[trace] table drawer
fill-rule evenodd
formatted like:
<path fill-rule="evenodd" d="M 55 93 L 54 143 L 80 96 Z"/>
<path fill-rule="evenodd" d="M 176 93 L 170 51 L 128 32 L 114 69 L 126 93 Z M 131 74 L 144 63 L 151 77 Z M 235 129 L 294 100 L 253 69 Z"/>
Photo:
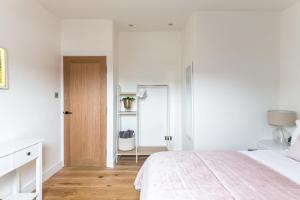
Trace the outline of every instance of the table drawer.
<path fill-rule="evenodd" d="M 34 145 L 36 146 L 32 146 L 15 153 L 14 156 L 14 167 L 17 168 L 37 158 L 38 156 L 38 152 L 39 150 L 38 145 Z"/>
<path fill-rule="evenodd" d="M 14 156 L 10 155 L 8 156 L 7 156 L 0 158 L 0 177 L 6 174 L 14 169 L 13 164 L 13 157 Z"/>

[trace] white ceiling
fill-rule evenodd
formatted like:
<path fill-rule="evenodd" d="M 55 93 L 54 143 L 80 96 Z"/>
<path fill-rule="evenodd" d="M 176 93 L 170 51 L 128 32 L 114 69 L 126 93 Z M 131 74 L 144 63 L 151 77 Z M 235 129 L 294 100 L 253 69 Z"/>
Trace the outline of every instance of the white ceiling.
<path fill-rule="evenodd" d="M 42 4 L 56 15 L 64 19 L 73 18 L 91 18 L 114 19 L 118 24 L 120 31 L 149 31 L 172 30 L 178 30 L 182 29 L 186 19 L 193 11 L 204 10 L 210 11 L 213 10 L 226 10 L 261 11 L 280 11 L 290 6 L 298 0 L 40 0 Z M 174 23 L 173 27 L 168 26 L 169 23 Z M 128 24 L 134 24 L 134 27 L 129 27 Z"/>

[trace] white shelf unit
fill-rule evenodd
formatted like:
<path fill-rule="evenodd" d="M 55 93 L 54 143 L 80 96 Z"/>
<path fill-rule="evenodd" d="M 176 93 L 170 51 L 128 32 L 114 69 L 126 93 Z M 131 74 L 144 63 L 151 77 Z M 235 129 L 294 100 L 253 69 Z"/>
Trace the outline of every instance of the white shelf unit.
<path fill-rule="evenodd" d="M 117 114 L 122 115 L 137 115 L 137 112 L 135 111 L 121 111 Z"/>
<path fill-rule="evenodd" d="M 117 113 L 118 115 L 118 121 L 116 149 L 116 164 L 118 161 L 120 156 L 135 156 L 136 160 L 136 162 L 138 162 L 139 156 L 148 156 L 154 153 L 164 151 L 168 151 L 169 143 L 169 141 L 165 141 L 167 142 L 166 146 L 140 146 L 139 141 L 139 136 L 140 138 L 139 131 L 140 127 L 139 112 L 139 106 L 140 100 L 138 95 L 139 89 L 156 88 L 166 88 L 167 90 L 167 125 L 167 131 L 166 136 L 170 136 L 169 123 L 169 89 L 167 85 L 138 85 L 137 88 L 137 92 L 121 92 L 121 88 L 119 85 L 117 92 L 118 97 L 119 99 L 117 107 L 118 109 Z M 123 127 L 122 126 L 122 119 L 126 117 L 135 117 L 136 124 L 135 127 L 135 149 L 134 149 L 130 151 L 121 151 L 118 149 L 119 143 L 118 145 L 119 139 L 119 133 Z M 121 99 L 127 96 L 134 97 L 135 99 L 135 110 L 131 111 L 125 111 L 120 108 L 122 108 Z"/>
<path fill-rule="evenodd" d="M 138 103 L 139 99 L 136 92 L 121 92 L 121 89 L 119 85 L 118 89 L 117 94 L 118 92 L 118 104 L 117 106 L 118 110 L 117 114 L 118 114 L 117 118 L 118 118 L 117 138 L 116 147 L 116 164 L 118 161 L 120 156 L 135 156 L 136 158 L 136 162 L 138 162 L 138 125 L 139 121 L 138 116 Z M 130 151 L 120 151 L 118 147 L 119 147 L 119 132 L 121 131 L 122 127 L 122 118 L 126 118 L 124 117 L 134 117 L 135 119 L 136 126 L 135 127 L 135 149 Z M 136 103 L 135 109 L 134 111 L 130 111 L 122 110 L 122 101 L 121 103 L 122 98 L 127 97 L 127 96 L 135 98 L 135 105 Z"/>
<path fill-rule="evenodd" d="M 122 96 L 136 96 L 136 92 L 120 92 L 119 95 Z"/>

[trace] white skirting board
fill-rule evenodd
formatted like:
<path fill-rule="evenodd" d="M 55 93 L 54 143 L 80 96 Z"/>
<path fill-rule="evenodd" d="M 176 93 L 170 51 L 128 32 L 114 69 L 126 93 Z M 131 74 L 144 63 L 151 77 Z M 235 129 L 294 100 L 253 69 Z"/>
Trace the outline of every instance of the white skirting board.
<path fill-rule="evenodd" d="M 50 178 L 59 171 L 63 168 L 63 162 L 61 161 L 57 163 L 52 166 L 43 172 L 43 182 L 47 181 Z M 32 192 L 35 188 L 35 179 L 26 184 L 22 187 L 22 192 Z"/>

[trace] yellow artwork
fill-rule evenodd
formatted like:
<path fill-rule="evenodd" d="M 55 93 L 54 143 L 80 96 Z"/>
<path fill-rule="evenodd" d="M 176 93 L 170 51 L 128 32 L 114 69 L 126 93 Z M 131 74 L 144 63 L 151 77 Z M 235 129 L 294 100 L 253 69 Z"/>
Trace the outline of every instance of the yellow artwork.
<path fill-rule="evenodd" d="M 3 88 L 7 88 L 7 74 L 6 67 L 7 69 L 6 62 L 6 54 L 5 49 L 1 48 L 0 49 L 0 89 Z"/>

